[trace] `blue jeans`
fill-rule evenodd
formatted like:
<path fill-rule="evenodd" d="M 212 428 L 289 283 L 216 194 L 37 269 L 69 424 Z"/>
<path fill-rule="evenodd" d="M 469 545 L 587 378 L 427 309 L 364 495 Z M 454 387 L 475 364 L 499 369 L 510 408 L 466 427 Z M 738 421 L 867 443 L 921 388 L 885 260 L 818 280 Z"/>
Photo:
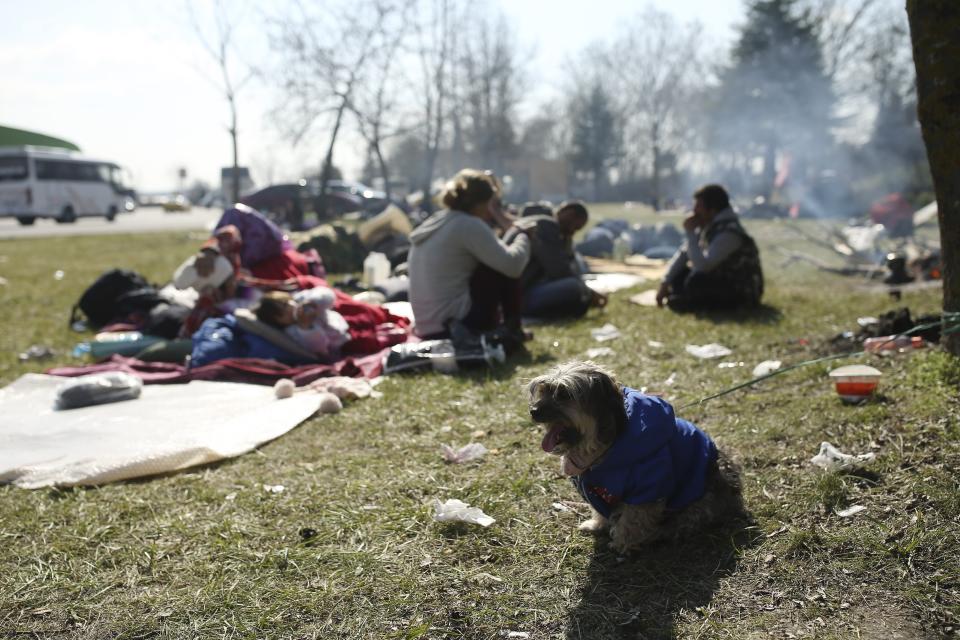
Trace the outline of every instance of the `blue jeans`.
<path fill-rule="evenodd" d="M 579 277 L 572 276 L 565 278 L 536 284 L 525 290 L 523 294 L 523 316 L 548 319 L 554 318 L 582 316 L 587 310 L 592 298 L 592 293 Z"/>

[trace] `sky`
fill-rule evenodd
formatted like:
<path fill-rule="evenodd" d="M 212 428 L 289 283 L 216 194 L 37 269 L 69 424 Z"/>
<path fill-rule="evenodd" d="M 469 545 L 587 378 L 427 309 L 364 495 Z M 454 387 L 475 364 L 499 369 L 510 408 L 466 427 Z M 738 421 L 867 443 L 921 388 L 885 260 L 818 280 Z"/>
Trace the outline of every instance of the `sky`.
<path fill-rule="evenodd" d="M 215 80 L 217 69 L 195 30 L 190 13 L 210 35 L 210 0 L 195 0 L 191 3 L 156 0 L 42 0 L 31 2 L 0 0 L 0 61 L 4 88 L 0 95 L 0 124 L 37 131 L 74 141 L 88 155 L 122 164 L 133 174 L 134 186 L 142 192 L 175 190 L 179 168 L 187 169 L 188 182 L 197 179 L 218 184 L 220 167 L 231 163 L 227 104 Z M 612 37 L 619 23 L 646 7 L 635 0 L 505 0 L 499 5 L 531 55 L 528 65 L 532 93 L 540 100 L 547 100 L 562 86 L 566 61 L 585 43 Z M 317 165 L 325 149 L 324 131 L 296 146 L 285 140 L 270 118 L 280 96 L 269 78 L 256 77 L 239 94 L 240 164 L 249 166 L 254 181 L 260 184 L 298 178 L 305 167 Z M 742 0 L 651 0 L 649 4 L 683 22 L 696 21 L 703 25 L 703 37 L 719 52 L 729 44 L 743 18 Z M 271 55 L 263 13 L 251 3 L 243 4 L 237 29 L 238 58 L 254 67 Z M 349 178 L 358 176 L 362 161 L 359 140 L 348 134 L 336 148 L 335 161 Z"/>

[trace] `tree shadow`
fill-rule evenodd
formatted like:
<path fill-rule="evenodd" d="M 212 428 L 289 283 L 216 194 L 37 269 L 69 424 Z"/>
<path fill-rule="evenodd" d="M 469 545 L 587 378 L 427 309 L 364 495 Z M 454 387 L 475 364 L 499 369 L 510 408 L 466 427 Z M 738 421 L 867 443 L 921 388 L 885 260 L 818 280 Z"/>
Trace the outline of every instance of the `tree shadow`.
<path fill-rule="evenodd" d="M 756 544 L 761 537 L 748 514 L 726 525 L 674 543 L 655 544 L 624 559 L 609 548 L 607 536 L 598 537 L 585 581 L 581 589 L 581 600 L 571 613 L 566 625 L 565 636 L 568 640 L 603 638 L 673 639 L 679 637 L 675 622 L 681 611 L 693 611 L 708 605 L 721 580 L 736 571 L 743 550 Z"/>

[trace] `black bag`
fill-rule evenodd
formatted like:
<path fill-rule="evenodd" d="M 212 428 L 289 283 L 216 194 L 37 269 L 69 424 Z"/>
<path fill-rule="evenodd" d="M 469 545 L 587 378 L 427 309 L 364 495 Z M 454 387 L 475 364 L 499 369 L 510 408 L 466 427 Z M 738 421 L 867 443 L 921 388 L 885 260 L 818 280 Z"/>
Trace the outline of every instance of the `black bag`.
<path fill-rule="evenodd" d="M 121 269 L 113 269 L 104 273 L 92 284 L 87 288 L 71 311 L 70 322 L 71 327 L 78 318 L 77 310 L 82 311 L 91 326 L 98 328 L 107 324 L 124 313 L 119 307 L 119 301 L 126 294 L 139 290 L 152 288 L 144 278 L 135 272 Z"/>

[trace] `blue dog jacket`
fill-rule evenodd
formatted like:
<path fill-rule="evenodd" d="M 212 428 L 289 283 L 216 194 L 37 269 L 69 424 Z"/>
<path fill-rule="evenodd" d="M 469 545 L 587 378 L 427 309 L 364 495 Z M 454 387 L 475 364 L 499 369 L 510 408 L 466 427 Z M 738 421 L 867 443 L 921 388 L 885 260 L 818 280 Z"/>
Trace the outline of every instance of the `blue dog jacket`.
<path fill-rule="evenodd" d="M 665 499 L 667 511 L 676 511 L 699 499 L 704 493 L 707 473 L 717 457 L 717 449 L 710 437 L 691 423 L 675 417 L 673 407 L 662 399 L 628 388 L 623 389 L 627 421 L 626 430 L 613 444 L 602 460 L 580 475 L 570 478 L 581 494 L 601 515 L 608 517 L 618 504 L 645 504 Z"/>

